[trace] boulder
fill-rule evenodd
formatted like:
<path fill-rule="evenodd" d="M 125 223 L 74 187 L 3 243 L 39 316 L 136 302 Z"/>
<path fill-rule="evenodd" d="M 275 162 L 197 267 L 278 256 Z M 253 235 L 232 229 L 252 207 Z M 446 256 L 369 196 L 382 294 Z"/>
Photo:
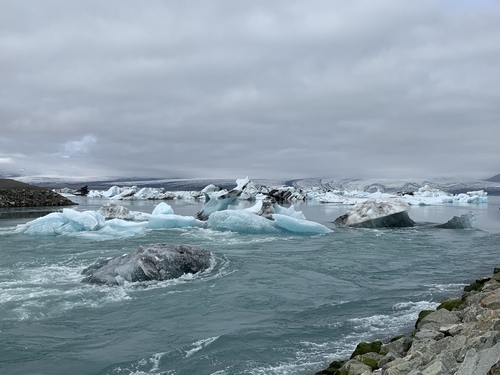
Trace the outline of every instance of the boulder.
<path fill-rule="evenodd" d="M 432 330 L 439 331 L 441 327 L 460 323 L 460 320 L 456 314 L 445 309 L 440 309 L 436 311 L 429 314 L 422 319 L 417 325 L 417 329 L 422 330 Z"/>
<path fill-rule="evenodd" d="M 494 346 L 490 348 L 483 350 L 477 351 L 473 348 L 469 349 L 466 354 L 463 362 L 456 373 L 456 375 L 484 375 L 498 362 L 498 358 L 500 358 L 500 342 Z"/>

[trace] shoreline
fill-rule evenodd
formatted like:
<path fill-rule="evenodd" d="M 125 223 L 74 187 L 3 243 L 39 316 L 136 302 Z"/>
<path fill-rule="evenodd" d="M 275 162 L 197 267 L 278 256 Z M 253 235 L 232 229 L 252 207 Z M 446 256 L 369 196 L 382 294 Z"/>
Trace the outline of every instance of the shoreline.
<path fill-rule="evenodd" d="M 38 207 L 65 206 L 78 205 L 78 204 L 59 194 L 49 189 L 20 182 L 15 180 L 7 179 L 0 179 L 0 208 L 9 207 Z"/>
<path fill-rule="evenodd" d="M 500 268 L 495 268 L 492 275 L 481 277 L 465 287 L 461 297 L 454 296 L 444 301 L 434 310 L 422 310 L 415 324 L 415 330 L 409 335 L 396 336 L 387 343 L 376 341 L 359 343 L 349 359 L 330 362 L 328 367 L 315 373 L 315 375 L 484 375 L 500 375 Z"/>

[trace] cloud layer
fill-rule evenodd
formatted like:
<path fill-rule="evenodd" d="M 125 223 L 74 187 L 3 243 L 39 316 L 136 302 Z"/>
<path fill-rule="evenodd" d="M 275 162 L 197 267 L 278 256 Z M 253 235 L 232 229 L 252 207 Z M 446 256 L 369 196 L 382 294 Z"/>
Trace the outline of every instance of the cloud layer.
<path fill-rule="evenodd" d="M 500 5 L 494 1 L 434 1 L 402 2 L 398 0 L 237 2 L 228 0 L 177 2 L 93 1 L 77 2 L 55 1 L 33 2 L 0 0 L 0 172 L 25 174 L 235 178 L 247 175 L 254 177 L 372 177 L 397 178 L 441 176 L 487 178 L 500 172 L 500 74 Z"/>

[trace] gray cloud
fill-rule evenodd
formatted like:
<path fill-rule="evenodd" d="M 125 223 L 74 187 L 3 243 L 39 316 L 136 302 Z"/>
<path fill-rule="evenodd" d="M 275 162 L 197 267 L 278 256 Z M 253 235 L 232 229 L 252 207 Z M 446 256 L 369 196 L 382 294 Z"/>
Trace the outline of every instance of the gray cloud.
<path fill-rule="evenodd" d="M 395 0 L 371 1 L 285 1 L 265 2 L 203 1 L 181 2 L 150 1 L 146 4 L 131 1 L 35 2 L 0 0 L 0 173 L 177 177 L 312 177 L 377 177 L 398 178 L 439 176 L 485 178 L 499 173 L 499 117 L 500 7 L 495 1 L 434 1 L 404 2 Z"/>

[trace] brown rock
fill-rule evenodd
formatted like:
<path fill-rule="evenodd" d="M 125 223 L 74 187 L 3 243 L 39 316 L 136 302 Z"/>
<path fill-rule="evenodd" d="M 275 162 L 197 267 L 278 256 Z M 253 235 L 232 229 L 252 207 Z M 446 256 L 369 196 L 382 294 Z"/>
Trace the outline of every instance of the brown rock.
<path fill-rule="evenodd" d="M 490 295 L 486 297 L 481 300 L 481 306 L 484 308 L 496 309 L 500 309 L 500 291 L 499 293 L 495 293 Z"/>

